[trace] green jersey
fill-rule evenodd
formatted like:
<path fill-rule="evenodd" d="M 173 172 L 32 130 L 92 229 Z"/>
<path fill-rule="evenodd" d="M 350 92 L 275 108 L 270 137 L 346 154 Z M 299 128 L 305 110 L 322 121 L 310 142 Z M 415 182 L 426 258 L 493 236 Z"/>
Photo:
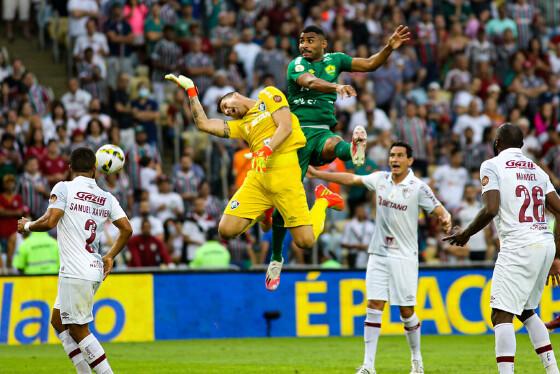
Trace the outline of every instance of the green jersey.
<path fill-rule="evenodd" d="M 291 61 L 288 67 L 287 75 L 288 99 L 290 110 L 299 118 L 301 128 L 310 127 L 316 127 L 329 128 L 336 125 L 337 121 L 335 115 L 334 104 L 337 97 L 337 93 L 324 93 L 299 86 L 296 82 L 300 75 L 306 73 L 310 73 L 319 78 L 332 83 L 337 82 L 339 74 L 344 71 L 351 71 L 352 57 L 343 53 L 326 53 L 322 60 L 317 62 L 310 62 L 300 56 Z"/>
<path fill-rule="evenodd" d="M 57 241 L 45 232 L 32 232 L 21 244 L 14 259 L 14 266 L 18 269 L 22 270 L 24 274 L 57 274 L 59 270 L 59 255 Z"/>

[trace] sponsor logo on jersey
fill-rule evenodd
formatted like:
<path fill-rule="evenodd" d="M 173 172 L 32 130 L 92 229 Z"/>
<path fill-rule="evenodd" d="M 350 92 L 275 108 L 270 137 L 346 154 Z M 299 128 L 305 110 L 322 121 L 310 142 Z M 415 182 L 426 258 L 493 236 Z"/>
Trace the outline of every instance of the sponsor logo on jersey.
<path fill-rule="evenodd" d="M 310 69 L 308 72 L 311 74 L 315 74 L 315 70 L 314 69 Z"/>
<path fill-rule="evenodd" d="M 335 75 L 336 71 L 336 67 L 333 65 L 329 65 L 325 67 L 325 72 L 330 75 Z"/>
<path fill-rule="evenodd" d="M 485 176 L 483 177 L 481 182 L 482 186 L 486 186 L 487 185 L 489 181 L 489 177 L 487 176 Z"/>
<path fill-rule="evenodd" d="M 78 200 L 94 203 L 98 205 L 105 205 L 106 199 L 106 197 L 98 196 L 88 192 L 77 192 L 75 198 Z"/>
<path fill-rule="evenodd" d="M 240 204 L 237 200 L 233 200 L 230 205 L 230 209 L 233 210 L 237 208 Z"/>
<path fill-rule="evenodd" d="M 535 165 L 533 162 L 529 161 L 512 160 L 508 160 L 506 163 L 506 169 L 516 168 L 521 169 L 535 169 Z"/>
<path fill-rule="evenodd" d="M 402 204 L 395 203 L 389 200 L 384 199 L 383 197 L 379 196 L 378 199 L 378 205 L 381 206 L 385 207 L 402 211 L 406 211 L 408 209 L 408 205 Z"/>
<path fill-rule="evenodd" d="M 297 65 L 296 65 L 294 69 L 296 73 L 297 72 L 303 72 L 304 70 L 304 66 L 300 64 L 299 64 Z"/>
<path fill-rule="evenodd" d="M 49 199 L 50 204 L 52 204 L 56 202 L 57 200 L 57 196 L 54 194 L 52 194 Z"/>

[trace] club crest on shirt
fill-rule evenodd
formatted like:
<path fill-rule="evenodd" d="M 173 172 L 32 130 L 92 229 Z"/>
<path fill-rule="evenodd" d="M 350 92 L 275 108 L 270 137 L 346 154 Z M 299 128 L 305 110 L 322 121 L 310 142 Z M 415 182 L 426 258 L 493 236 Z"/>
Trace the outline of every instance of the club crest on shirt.
<path fill-rule="evenodd" d="M 274 101 L 278 103 L 280 103 L 282 101 L 282 97 L 279 95 L 275 95 L 273 98 Z"/>
<path fill-rule="evenodd" d="M 240 204 L 237 200 L 233 200 L 230 205 L 230 209 L 233 210 L 237 208 Z"/>
<path fill-rule="evenodd" d="M 297 72 L 303 72 L 304 70 L 304 66 L 300 64 L 299 64 L 297 65 L 296 65 L 294 69 L 296 73 Z"/>
<path fill-rule="evenodd" d="M 483 177 L 481 182 L 482 186 L 486 186 L 488 184 L 489 180 L 488 176 L 485 176 Z"/>
<path fill-rule="evenodd" d="M 259 105 L 258 110 L 261 111 L 265 111 L 266 109 L 266 105 L 263 103 L 265 102 L 261 102 Z"/>
<path fill-rule="evenodd" d="M 410 189 L 408 188 L 403 188 L 402 191 L 403 198 L 407 199 L 408 197 L 409 199 L 410 193 Z"/>

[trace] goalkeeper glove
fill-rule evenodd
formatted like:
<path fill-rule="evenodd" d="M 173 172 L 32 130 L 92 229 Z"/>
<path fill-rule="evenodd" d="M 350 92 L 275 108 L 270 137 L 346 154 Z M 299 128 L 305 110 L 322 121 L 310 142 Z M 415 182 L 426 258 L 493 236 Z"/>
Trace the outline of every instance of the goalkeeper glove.
<path fill-rule="evenodd" d="M 262 173 L 266 172 L 266 165 L 269 158 L 272 155 L 273 151 L 269 146 L 265 145 L 260 149 L 258 151 L 245 154 L 245 158 L 252 159 L 251 167 L 257 172 Z"/>
<path fill-rule="evenodd" d="M 165 79 L 171 81 L 175 83 L 186 91 L 189 97 L 199 96 L 198 95 L 198 91 L 193 81 L 189 78 L 183 75 L 179 75 L 178 77 L 173 74 L 167 74 L 166 76 L 165 74 Z"/>

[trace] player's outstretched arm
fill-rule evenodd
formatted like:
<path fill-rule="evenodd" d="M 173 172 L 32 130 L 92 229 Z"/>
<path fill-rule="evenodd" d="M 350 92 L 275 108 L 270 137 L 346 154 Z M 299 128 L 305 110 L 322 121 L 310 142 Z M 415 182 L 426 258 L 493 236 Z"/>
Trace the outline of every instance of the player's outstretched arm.
<path fill-rule="evenodd" d="M 297 78 L 296 82 L 299 86 L 324 93 L 333 93 L 335 92 L 342 97 L 350 97 L 358 95 L 355 90 L 352 86 L 333 83 L 327 81 L 319 78 L 309 73 L 304 73 Z"/>
<path fill-rule="evenodd" d="M 119 234 L 117 238 L 114 242 L 109 252 L 102 258 L 104 266 L 104 280 L 111 271 L 113 267 L 114 258 L 120 253 L 126 244 L 131 235 L 133 231 L 130 223 L 127 217 L 123 217 L 114 221 L 113 223 L 117 228 L 119 230 Z"/>
<path fill-rule="evenodd" d="M 452 225 L 452 223 L 451 214 L 441 205 L 436 206 L 431 213 L 434 216 L 438 219 L 441 225 L 443 230 L 445 233 L 449 233 L 451 229 Z"/>
<path fill-rule="evenodd" d="M 453 245 L 463 246 L 467 243 L 471 236 L 475 234 L 487 226 L 498 213 L 499 211 L 500 194 L 499 190 L 490 190 L 483 193 L 482 197 L 483 207 L 478 213 L 474 220 L 471 222 L 465 230 L 456 232 L 455 234 L 443 238 L 444 241 L 448 241 Z"/>
<path fill-rule="evenodd" d="M 34 232 L 44 232 L 49 231 L 55 228 L 60 220 L 64 214 L 63 210 L 56 208 L 48 208 L 45 214 L 35 221 L 30 221 L 26 218 L 22 217 L 18 222 L 18 232 L 21 233 L 33 231 Z"/>
<path fill-rule="evenodd" d="M 226 121 L 219 119 L 208 119 L 203 107 L 198 97 L 198 91 L 191 79 L 181 75 L 178 77 L 172 74 L 167 74 L 164 78 L 177 84 L 179 87 L 184 89 L 187 93 L 195 124 L 199 130 L 223 138 L 229 138 L 230 134 L 230 128 Z"/>
<path fill-rule="evenodd" d="M 352 63 L 351 70 L 355 72 L 368 72 L 373 71 L 385 63 L 388 58 L 391 54 L 393 50 L 397 49 L 404 43 L 411 39 L 411 34 L 409 31 L 407 26 L 399 25 L 389 39 L 387 45 L 380 51 L 368 58 L 353 58 Z"/>
<path fill-rule="evenodd" d="M 309 166 L 307 174 L 308 177 L 313 178 L 321 179 L 330 182 L 338 183 L 343 185 L 352 186 L 365 186 L 361 177 L 354 174 L 348 173 L 334 172 L 327 172 L 321 171 Z"/>

